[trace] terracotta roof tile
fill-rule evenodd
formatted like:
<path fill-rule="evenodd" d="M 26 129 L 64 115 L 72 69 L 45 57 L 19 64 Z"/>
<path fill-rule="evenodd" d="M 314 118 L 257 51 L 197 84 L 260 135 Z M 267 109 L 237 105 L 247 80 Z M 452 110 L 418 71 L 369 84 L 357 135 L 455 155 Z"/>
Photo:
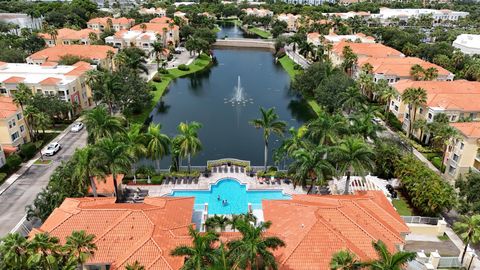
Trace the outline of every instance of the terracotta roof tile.
<path fill-rule="evenodd" d="M 396 75 L 400 77 L 410 77 L 411 67 L 417 64 L 421 66 L 425 69 L 431 68 L 432 67 L 437 69 L 439 75 L 443 76 L 447 76 L 453 73 L 435 64 L 424 61 L 419 58 L 413 57 L 392 58 L 390 57 L 370 57 L 366 58 L 362 58 L 358 60 L 358 66 L 361 67 L 367 63 L 372 64 L 374 73 L 379 73 L 389 75 Z"/>
<path fill-rule="evenodd" d="M 105 17 L 100 17 L 98 18 L 93 18 L 88 21 L 88 24 L 100 24 L 106 26 L 109 18 L 110 20 L 111 18 L 112 24 L 124 24 L 124 25 L 128 24 L 133 25 L 135 22 L 135 20 L 133 19 L 123 17 L 119 18 Z"/>
<path fill-rule="evenodd" d="M 40 82 L 41 85 L 57 85 L 61 80 L 62 79 L 51 77 L 49 77 L 41 81 Z"/>
<path fill-rule="evenodd" d="M 89 37 L 90 33 L 94 33 L 99 36 L 100 32 L 97 30 L 90 29 L 86 29 L 76 30 L 67 28 L 63 28 L 57 30 L 58 33 L 56 37 L 57 39 L 66 40 L 72 40 L 89 39 Z M 46 39 L 52 39 L 51 35 L 47 33 L 40 33 L 38 34 L 41 38 Z"/>
<path fill-rule="evenodd" d="M 12 97 L 0 96 L 0 119 L 3 119 L 8 118 L 15 114 L 19 111 L 19 109 L 15 103 L 14 103 Z"/>
<path fill-rule="evenodd" d="M 451 123 L 449 124 L 459 130 L 462 134 L 468 138 L 480 138 L 480 122 L 459 122 L 455 123 Z"/>
<path fill-rule="evenodd" d="M 23 77 L 13 76 L 3 81 L 3 83 L 12 83 L 14 84 L 19 83 L 25 80 L 25 78 Z"/>
<path fill-rule="evenodd" d="M 402 57 L 403 55 L 402 53 L 392 48 L 379 43 L 358 43 L 342 41 L 333 46 L 332 51 L 338 55 L 342 55 L 344 46 L 349 46 L 356 55 L 360 57 Z"/>
<path fill-rule="evenodd" d="M 155 23 L 166 24 L 173 23 L 174 21 L 174 20 L 168 17 L 156 17 L 149 21 L 151 23 Z"/>
<path fill-rule="evenodd" d="M 168 32 L 170 29 L 170 25 L 167 23 L 144 23 L 145 26 L 146 24 L 146 31 L 151 31 L 156 33 L 163 34 L 165 28 Z M 138 24 L 131 28 L 131 30 L 143 31 L 141 27 L 142 24 Z M 174 25 L 173 28 L 173 30 L 178 31 L 179 29 L 180 28 L 176 25 Z"/>
<path fill-rule="evenodd" d="M 45 60 L 51 62 L 56 62 L 60 61 L 61 57 L 67 55 L 73 55 L 86 58 L 93 59 L 107 59 L 107 51 L 113 51 L 115 54 L 118 50 L 108 45 L 55 45 L 57 46 L 47 48 L 37 52 L 28 57 L 34 60 Z"/>

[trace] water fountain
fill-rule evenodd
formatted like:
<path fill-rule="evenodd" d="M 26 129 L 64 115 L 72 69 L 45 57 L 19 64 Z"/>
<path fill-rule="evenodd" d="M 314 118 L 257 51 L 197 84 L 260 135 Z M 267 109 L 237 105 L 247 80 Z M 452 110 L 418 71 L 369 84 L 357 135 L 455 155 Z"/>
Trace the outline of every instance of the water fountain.
<path fill-rule="evenodd" d="M 245 105 L 248 103 L 253 103 L 253 100 L 249 98 L 246 98 L 246 95 L 242 86 L 241 85 L 241 81 L 240 76 L 238 76 L 237 83 L 237 84 L 234 88 L 234 90 L 233 97 L 229 99 L 225 99 L 225 103 L 231 103 L 233 107 L 233 105 Z"/>

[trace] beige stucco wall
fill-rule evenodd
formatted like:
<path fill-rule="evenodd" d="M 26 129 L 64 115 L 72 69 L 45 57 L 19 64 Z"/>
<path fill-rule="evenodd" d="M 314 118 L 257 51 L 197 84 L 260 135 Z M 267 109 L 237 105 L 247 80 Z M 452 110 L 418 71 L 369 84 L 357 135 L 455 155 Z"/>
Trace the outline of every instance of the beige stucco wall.
<path fill-rule="evenodd" d="M 10 146 L 18 146 L 22 144 L 30 141 L 30 137 L 25 123 L 23 113 L 20 120 L 17 119 L 17 114 L 15 114 L 7 118 L 0 119 L 0 144 Z M 11 140 L 11 135 L 18 131 L 19 137 L 14 141 Z M 10 128 L 8 122 L 11 121 L 15 121 L 15 125 Z M 23 126 L 23 133 L 21 130 L 20 126 Z M 17 113 L 21 113 L 20 108 Z"/>

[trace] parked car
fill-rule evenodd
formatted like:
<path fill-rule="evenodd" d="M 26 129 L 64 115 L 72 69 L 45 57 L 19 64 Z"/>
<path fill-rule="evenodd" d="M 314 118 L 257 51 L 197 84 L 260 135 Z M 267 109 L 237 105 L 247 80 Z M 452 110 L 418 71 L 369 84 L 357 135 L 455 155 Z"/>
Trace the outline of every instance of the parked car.
<path fill-rule="evenodd" d="M 48 144 L 47 148 L 42 151 L 42 154 L 48 156 L 52 156 L 56 154 L 61 149 L 61 145 L 59 143 L 55 142 Z"/>
<path fill-rule="evenodd" d="M 78 132 L 83 129 L 84 125 L 82 122 L 78 122 L 74 123 L 71 129 L 71 132 Z"/>

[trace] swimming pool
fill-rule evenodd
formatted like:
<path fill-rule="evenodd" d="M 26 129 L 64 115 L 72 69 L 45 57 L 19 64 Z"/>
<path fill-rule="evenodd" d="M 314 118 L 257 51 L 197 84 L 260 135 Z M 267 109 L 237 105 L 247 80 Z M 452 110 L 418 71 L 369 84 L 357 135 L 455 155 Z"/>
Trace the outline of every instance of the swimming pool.
<path fill-rule="evenodd" d="M 283 194 L 281 190 L 248 190 L 247 192 L 246 186 L 233 179 L 228 178 L 222 180 L 211 186 L 211 190 L 178 190 L 173 192 L 171 196 L 176 197 L 195 197 L 195 210 L 203 210 L 205 203 L 208 203 L 208 214 L 222 214 L 224 215 L 248 213 L 248 203 L 252 204 L 252 209 L 262 209 L 262 200 L 279 200 L 291 199 L 291 197 Z M 225 199 L 227 203 L 223 203 Z"/>

